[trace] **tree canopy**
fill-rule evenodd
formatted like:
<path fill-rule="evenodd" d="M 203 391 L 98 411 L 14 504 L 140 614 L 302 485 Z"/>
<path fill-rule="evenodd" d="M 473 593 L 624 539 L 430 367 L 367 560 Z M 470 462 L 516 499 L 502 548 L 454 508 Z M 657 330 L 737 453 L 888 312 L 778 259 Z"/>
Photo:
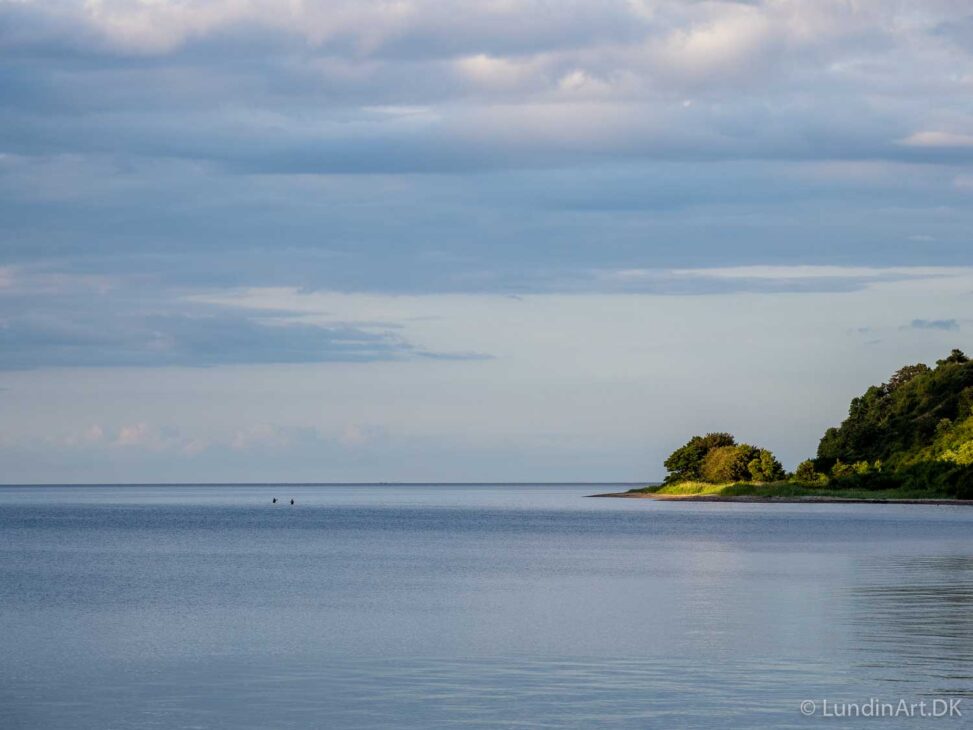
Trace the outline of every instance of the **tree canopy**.
<path fill-rule="evenodd" d="M 973 362 L 958 348 L 931 367 L 921 363 L 901 367 L 884 383 L 871 387 L 851 401 L 847 418 L 838 426 L 828 429 L 819 442 L 816 458 L 801 462 L 791 479 L 799 484 L 835 488 L 885 489 L 905 487 L 920 495 L 926 493 L 950 494 L 973 500 Z M 665 485 L 693 481 L 718 484 L 747 481 L 760 482 L 780 481 L 788 477 L 771 451 L 738 441 L 729 433 L 715 432 L 693 437 L 667 457 Z"/>
<path fill-rule="evenodd" d="M 876 488 L 904 485 L 917 489 L 951 489 L 958 497 L 973 498 L 973 363 L 960 349 L 955 349 L 932 368 L 922 364 L 905 366 L 892 375 L 887 383 L 868 388 L 863 395 L 852 400 L 847 418 L 838 426 L 827 430 L 819 444 L 814 466 L 817 473 L 830 475 L 833 483 Z"/>
<path fill-rule="evenodd" d="M 863 395 L 852 400 L 848 416 L 840 426 L 828 429 L 819 443 L 816 461 L 819 469 L 830 469 L 837 460 L 849 463 L 861 461 L 880 461 L 892 467 L 904 466 L 923 449 L 946 435 L 955 427 L 971 416 L 973 405 L 973 363 L 959 350 L 954 350 L 947 358 L 938 361 L 935 368 L 920 364 L 906 366 L 894 373 L 887 383 L 869 388 Z"/>
<path fill-rule="evenodd" d="M 700 436 L 694 436 L 684 445 L 674 451 L 664 463 L 668 472 L 664 483 L 671 484 L 688 481 L 701 481 L 713 483 L 721 483 L 737 481 L 773 481 L 785 478 L 783 467 L 770 451 L 747 444 L 737 444 L 731 433 L 715 432 Z"/>

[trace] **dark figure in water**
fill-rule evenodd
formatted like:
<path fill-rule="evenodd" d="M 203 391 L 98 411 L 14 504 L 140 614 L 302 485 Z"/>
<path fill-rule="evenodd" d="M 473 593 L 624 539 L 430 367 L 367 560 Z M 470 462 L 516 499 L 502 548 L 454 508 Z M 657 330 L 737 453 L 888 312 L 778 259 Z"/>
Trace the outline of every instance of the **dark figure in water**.
<path fill-rule="evenodd" d="M 294 505 L 294 501 L 292 498 L 290 501 L 291 506 L 292 505 Z"/>
<path fill-rule="evenodd" d="M 277 497 L 273 498 L 272 503 L 275 504 L 277 503 L 277 498 L 275 498 Z"/>

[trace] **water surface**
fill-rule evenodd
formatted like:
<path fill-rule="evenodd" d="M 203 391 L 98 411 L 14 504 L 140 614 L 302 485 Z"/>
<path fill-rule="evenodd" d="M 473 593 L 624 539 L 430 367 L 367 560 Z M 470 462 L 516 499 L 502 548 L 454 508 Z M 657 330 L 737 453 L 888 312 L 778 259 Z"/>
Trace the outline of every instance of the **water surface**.
<path fill-rule="evenodd" d="M 0 728 L 204 728 L 673 727 L 843 727 L 864 722 L 802 717 L 798 707 L 804 699 L 856 702 L 965 697 L 966 717 L 933 721 L 960 727 L 973 715 L 973 509 L 941 506 L 678 503 L 584 498 L 599 486 L 471 486 L 3 487 L 0 496 Z M 881 727 L 912 727 L 918 720 L 881 719 Z"/>

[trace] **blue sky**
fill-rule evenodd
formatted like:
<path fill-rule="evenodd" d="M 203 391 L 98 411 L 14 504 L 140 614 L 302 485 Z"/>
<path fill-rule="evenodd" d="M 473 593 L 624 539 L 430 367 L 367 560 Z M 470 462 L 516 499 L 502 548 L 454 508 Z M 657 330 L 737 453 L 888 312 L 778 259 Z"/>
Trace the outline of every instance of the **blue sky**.
<path fill-rule="evenodd" d="M 789 467 L 813 452 L 823 428 L 842 419 L 849 398 L 907 362 L 930 361 L 967 342 L 973 322 L 973 11 L 957 1 L 587 2 L 401 0 L 397 2 L 0 0 L 0 458 L 4 481 L 461 480 L 632 480 L 658 478 L 664 455 L 694 432 L 727 429 L 778 452 Z"/>

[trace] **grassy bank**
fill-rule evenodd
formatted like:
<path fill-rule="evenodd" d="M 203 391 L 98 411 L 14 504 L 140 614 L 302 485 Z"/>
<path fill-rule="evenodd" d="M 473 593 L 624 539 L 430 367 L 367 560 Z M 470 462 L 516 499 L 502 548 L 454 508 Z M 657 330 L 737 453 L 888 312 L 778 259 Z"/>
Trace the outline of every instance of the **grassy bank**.
<path fill-rule="evenodd" d="M 714 484 L 702 482 L 683 482 L 671 485 L 653 486 L 630 490 L 628 493 L 676 497 L 706 496 L 717 497 L 795 498 L 808 497 L 844 499 L 879 500 L 899 499 L 914 500 L 946 500 L 955 498 L 955 494 L 947 490 L 919 489 L 902 487 L 890 489 L 877 490 L 829 488 L 802 484 L 786 481 L 766 483 L 742 482 L 722 484 Z"/>

